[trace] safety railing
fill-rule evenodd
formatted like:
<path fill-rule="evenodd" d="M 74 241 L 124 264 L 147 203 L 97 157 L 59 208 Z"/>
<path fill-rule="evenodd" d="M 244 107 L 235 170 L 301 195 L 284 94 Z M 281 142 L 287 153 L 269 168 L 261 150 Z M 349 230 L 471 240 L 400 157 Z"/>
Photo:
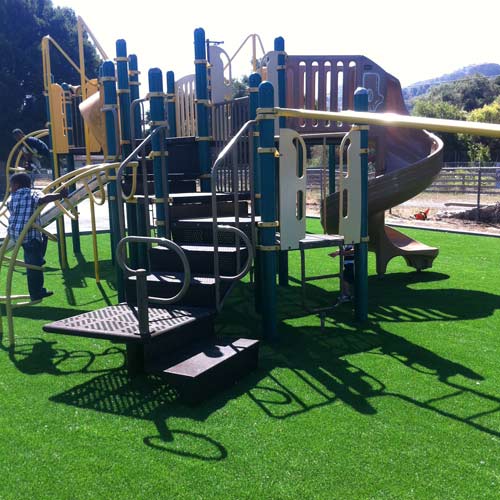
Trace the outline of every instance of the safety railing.
<path fill-rule="evenodd" d="M 212 227 L 214 254 L 214 271 L 216 298 L 216 306 L 218 311 L 222 305 L 220 298 L 221 294 L 220 287 L 221 280 L 235 280 L 239 279 L 246 274 L 250 268 L 254 253 L 256 237 L 255 232 L 255 206 L 253 182 L 253 167 L 250 154 L 249 172 L 249 176 L 251 204 L 250 210 L 251 228 L 251 239 L 239 228 L 240 223 L 239 210 L 239 188 L 237 180 L 238 176 L 237 161 L 232 161 L 232 175 L 233 199 L 235 214 L 235 227 L 229 226 L 219 226 L 217 220 L 217 182 L 219 169 L 224 165 L 225 161 L 230 154 L 237 155 L 236 148 L 243 137 L 246 137 L 252 126 L 256 124 L 256 120 L 248 120 L 227 144 L 219 154 L 212 167 L 211 174 L 212 208 Z M 237 250 L 236 269 L 240 269 L 240 247 L 239 241 L 240 237 L 244 241 L 248 251 L 247 261 L 241 272 L 234 276 L 221 276 L 219 269 L 219 231 L 234 232 L 235 236 L 235 245 Z M 249 150 L 252 150 L 252 144 L 253 136 L 249 133 Z"/>
<path fill-rule="evenodd" d="M 10 194 L 10 176 L 15 173 L 26 172 L 26 169 L 20 166 L 20 163 L 23 156 L 23 147 L 26 143 L 26 138 L 33 137 L 40 139 L 48 135 L 48 129 L 39 129 L 41 130 L 34 131 L 26 135 L 14 145 L 9 154 L 5 167 L 6 187 L 4 197 L 0 205 L 0 223 L 4 225 L 2 221 L 2 217 L 5 216 L 6 210 L 6 204 Z"/>
<path fill-rule="evenodd" d="M 155 136 L 168 129 L 168 125 L 161 125 L 154 129 L 130 154 L 120 165 L 116 174 L 116 180 L 117 198 L 126 202 L 132 201 L 137 193 L 137 174 L 133 176 L 131 188 L 128 194 L 124 193 L 123 188 L 124 173 L 129 164 L 139 157 L 139 153 L 143 153 L 141 158 L 142 189 L 145 199 L 145 203 L 148 198 L 147 169 L 145 151 L 146 146 L 150 143 Z M 168 179 L 168 173 L 164 165 L 162 165 L 162 184 L 164 196 L 162 200 L 155 200 L 163 203 L 165 208 L 166 229 L 167 235 L 169 230 L 168 224 L 169 220 L 169 207 L 168 200 L 169 196 Z M 123 206 L 119 202 L 118 211 L 118 218 L 120 234 L 120 238 L 125 237 L 125 218 L 123 210 Z M 165 158 L 164 141 L 160 140 L 162 162 Z M 162 134 L 159 138 L 162 139 Z M 146 231 L 149 231 L 149 226 Z"/>
<path fill-rule="evenodd" d="M 163 305 L 169 305 L 181 300 L 186 293 L 189 287 L 191 279 L 191 272 L 188 260 L 182 248 L 174 242 L 165 238 L 160 238 L 136 236 L 129 236 L 120 240 L 117 246 L 116 253 L 117 264 L 127 273 L 136 277 L 136 301 L 138 318 L 139 330 L 141 336 L 147 336 L 150 334 L 149 327 L 149 316 L 148 303 Z M 183 268 L 183 282 L 180 290 L 174 296 L 167 298 L 162 297 L 148 296 L 147 283 L 147 269 L 134 269 L 129 267 L 126 262 L 126 245 L 130 243 L 141 243 L 150 245 L 154 243 L 167 248 L 175 252 L 180 258 Z"/>
<path fill-rule="evenodd" d="M 13 311 L 16 307 L 26 306 L 38 303 L 38 300 L 32 301 L 29 295 L 23 294 L 13 294 L 13 279 L 15 268 L 20 266 L 26 268 L 43 271 L 43 267 L 26 264 L 18 259 L 18 255 L 22 246 L 25 237 L 32 228 L 44 233 L 51 240 L 58 239 L 43 228 L 62 214 L 72 218 L 77 217 L 76 208 L 77 204 L 90 196 L 94 196 L 94 192 L 99 191 L 102 204 L 106 198 L 104 185 L 114 178 L 109 173 L 119 165 L 115 163 L 88 166 L 65 174 L 52 182 L 42 189 L 42 194 L 57 193 L 73 185 L 83 184 L 62 202 L 58 201 L 54 202 L 57 206 L 44 212 L 45 206 L 38 206 L 24 227 L 16 241 L 12 241 L 7 233 L 0 247 L 0 268 L 7 263 L 7 271 L 5 279 L 5 295 L 0 296 L 0 303 L 5 303 L 5 313 L 7 318 L 9 343 L 13 346 L 15 341 L 14 334 Z M 0 316 L 0 332 L 4 330 Z"/>

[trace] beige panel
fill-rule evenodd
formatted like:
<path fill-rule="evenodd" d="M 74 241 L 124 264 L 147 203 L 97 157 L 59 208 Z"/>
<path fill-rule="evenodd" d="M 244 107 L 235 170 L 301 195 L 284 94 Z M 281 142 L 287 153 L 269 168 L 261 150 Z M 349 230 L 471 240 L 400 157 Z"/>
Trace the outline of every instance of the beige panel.
<path fill-rule="evenodd" d="M 280 245 L 282 250 L 293 250 L 299 248 L 299 241 L 305 237 L 306 225 L 306 147 L 304 141 L 296 131 L 289 129 L 280 129 L 279 148 L 280 155 L 279 164 L 279 185 Z M 298 148 L 302 148 L 302 175 L 299 177 L 299 153 Z"/>
<path fill-rule="evenodd" d="M 49 88 L 50 117 L 52 146 L 54 151 L 59 154 L 64 154 L 68 153 L 68 140 L 67 133 L 66 110 L 64 96 L 64 92 L 61 86 L 58 84 L 53 83 Z"/>
<path fill-rule="evenodd" d="M 340 151 L 341 159 L 340 163 L 339 186 L 339 234 L 343 236 L 345 244 L 360 243 L 361 239 L 361 171 L 360 148 L 360 130 L 352 130 L 347 134 L 342 142 Z M 344 147 L 348 140 L 350 145 L 347 148 L 347 164 L 345 170 L 343 163 L 343 153 Z M 347 202 L 347 206 L 343 207 L 345 202 Z M 346 212 L 344 217 L 344 207 Z M 346 195 L 342 194 L 346 191 Z"/>

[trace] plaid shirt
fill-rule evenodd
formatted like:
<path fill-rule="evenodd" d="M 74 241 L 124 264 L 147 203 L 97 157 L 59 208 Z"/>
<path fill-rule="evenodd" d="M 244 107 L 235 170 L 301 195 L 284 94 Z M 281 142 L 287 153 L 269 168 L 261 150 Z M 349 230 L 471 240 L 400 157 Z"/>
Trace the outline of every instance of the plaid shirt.
<path fill-rule="evenodd" d="M 36 209 L 41 196 L 39 191 L 28 188 L 21 188 L 12 193 L 10 200 L 7 205 L 10 213 L 8 229 L 9 237 L 15 241 L 18 239 L 24 227 Z M 25 236 L 23 244 L 35 239 L 42 242 L 42 234 L 35 229 L 30 229 Z M 40 225 L 40 219 L 38 216 L 36 223 Z"/>

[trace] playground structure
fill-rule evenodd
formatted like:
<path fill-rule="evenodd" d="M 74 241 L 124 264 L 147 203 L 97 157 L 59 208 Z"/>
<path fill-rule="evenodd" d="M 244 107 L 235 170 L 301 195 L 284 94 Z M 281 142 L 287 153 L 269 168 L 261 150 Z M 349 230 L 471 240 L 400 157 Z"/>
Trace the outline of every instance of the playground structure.
<path fill-rule="evenodd" d="M 197 401 L 256 367 L 259 341 L 251 339 L 215 339 L 214 321 L 232 287 L 253 267 L 255 278 L 255 304 L 262 317 L 262 338 L 277 337 L 276 274 L 284 286 L 288 280 L 287 251 L 354 243 L 356 247 L 356 317 L 363 321 L 367 314 L 367 244 L 377 252 L 377 271 L 382 275 L 390 258 L 402 254 L 410 265 L 419 270 L 430 267 L 438 250 L 408 239 L 383 225 L 383 211 L 415 195 L 430 184 L 442 166 L 442 141 L 421 129 L 462 131 L 500 136 L 499 126 L 406 117 L 398 81 L 363 56 L 286 56 L 283 38 L 275 39 L 275 50 L 263 57 L 267 83 L 256 73 L 250 77 L 249 97 L 231 100 L 224 76 L 223 50 L 206 42 L 204 30 L 195 30 L 195 75 L 176 81 L 172 72 L 166 73 L 167 92 L 163 90 L 163 73 L 157 68 L 149 70 L 149 93 L 145 99 L 139 99 L 137 58 L 127 55 L 125 41 L 118 40 L 116 63 L 105 61 L 97 84 L 81 76 L 80 91 L 58 89 L 50 80 L 49 39 L 44 44 L 44 65 L 55 179 L 44 191 L 70 188 L 70 197 L 42 214 L 42 226 L 57 219 L 59 253 L 62 267 L 66 261 L 63 214 L 73 219 L 73 234 L 76 227 L 76 205 L 87 197 L 92 204 L 109 202 L 111 246 L 117 249 L 115 260 L 120 304 L 45 325 L 45 331 L 105 339 L 126 344 L 129 373 L 151 372 L 165 377 L 188 401 Z M 306 236 L 305 226 L 306 145 L 321 144 L 329 153 L 330 180 L 322 214 L 326 235 Z M 22 264 L 17 258 L 21 245 L 4 239 L 0 255 L 8 264 L 5 301 L 10 344 L 14 344 L 13 309 L 30 303 L 27 296 L 12 293 L 13 268 Z M 105 162 L 59 175 L 59 158 L 84 151 L 87 156 L 102 149 Z M 368 182 L 368 128 L 370 124 L 370 142 L 375 151 L 375 178 Z M 144 130 L 143 101 L 149 100 L 149 131 Z M 338 185 L 334 175 L 336 161 L 341 168 Z M 83 130 L 84 143 L 76 140 L 75 130 Z M 94 242 L 94 260 L 98 266 L 97 246 Z M 41 207 L 32 217 L 30 225 L 42 211 Z"/>

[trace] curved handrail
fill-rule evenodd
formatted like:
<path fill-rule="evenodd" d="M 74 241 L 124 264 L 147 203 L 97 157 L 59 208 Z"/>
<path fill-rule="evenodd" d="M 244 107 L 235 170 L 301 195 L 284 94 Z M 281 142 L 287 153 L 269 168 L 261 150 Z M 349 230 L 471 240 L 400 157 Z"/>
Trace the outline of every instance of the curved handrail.
<path fill-rule="evenodd" d="M 222 280 L 234 281 L 239 280 L 245 276 L 249 271 L 252 264 L 253 258 L 252 247 L 252 243 L 250 239 L 241 229 L 231 226 L 222 225 L 217 227 L 217 230 L 221 232 L 233 232 L 243 240 L 245 244 L 248 249 L 248 253 L 247 260 L 241 271 L 237 274 L 232 276 L 227 276 L 221 275 L 218 277 Z"/>
<path fill-rule="evenodd" d="M 184 274 L 183 284 L 179 292 L 172 297 L 167 298 L 159 297 L 147 297 L 148 301 L 162 305 L 166 305 L 174 303 L 178 301 L 184 296 L 188 289 L 191 281 L 191 272 L 188 260 L 182 248 L 174 242 L 165 238 L 138 236 L 128 236 L 120 240 L 117 246 L 116 253 L 117 262 L 122 269 L 130 274 L 137 276 L 138 272 L 143 271 L 142 269 L 131 269 L 126 263 L 126 249 L 125 245 L 128 243 L 157 243 L 175 252 L 179 257 L 183 266 Z"/>
<path fill-rule="evenodd" d="M 161 125 L 156 128 L 132 151 L 127 158 L 121 162 L 116 173 L 116 183 L 117 199 L 126 201 L 130 201 L 135 196 L 136 190 L 136 176 L 134 175 L 132 183 L 131 191 L 126 197 L 122 188 L 122 182 L 125 168 L 135 159 L 140 151 L 151 141 L 153 137 L 161 131 L 168 129 L 168 125 Z M 122 203 L 120 203 L 118 210 L 118 220 L 120 232 L 120 236 L 124 236 L 125 232 L 125 223 Z"/>
<path fill-rule="evenodd" d="M 29 305 L 39 301 L 29 301 L 29 295 L 12 295 L 12 283 L 15 266 L 25 265 L 16 259 L 18 255 L 27 232 L 34 227 L 46 234 L 52 239 L 44 228 L 37 228 L 37 220 L 46 206 L 40 205 L 34 212 L 22 230 L 17 240 L 13 245 L 7 233 L 0 247 L 0 267 L 4 261 L 8 261 L 7 272 L 5 283 L 5 296 L 1 298 L 5 305 L 6 314 L 8 322 L 8 335 L 10 346 L 14 345 L 14 336 L 13 311 L 14 307 L 22 305 Z M 109 173 L 110 170 L 115 168 L 119 163 L 104 163 L 106 164 L 93 165 L 81 168 L 68 173 L 56 179 L 42 189 L 42 193 L 46 194 L 50 192 L 57 193 L 71 185 L 91 177 L 99 177 L 98 185 L 102 186 L 102 175 L 106 176 L 107 180 L 110 180 Z M 59 206 L 59 215 L 69 215 L 67 209 L 62 210 Z M 7 259 L 6 254 L 10 249 L 12 252 L 11 257 Z M 31 267 L 37 269 L 43 269 L 38 266 Z M 19 304 L 18 300 L 26 300 Z"/>
<path fill-rule="evenodd" d="M 220 280 L 234 280 L 239 279 L 246 274 L 250 268 L 253 259 L 254 245 L 247 235 L 238 228 L 230 226 L 217 226 L 217 199 L 216 192 L 217 172 L 226 156 L 231 152 L 241 137 L 249 128 L 258 122 L 255 120 L 248 120 L 239 130 L 218 155 L 212 167 L 211 172 L 212 212 L 212 227 L 214 254 L 214 270 L 216 297 L 216 306 L 219 311 L 221 306 L 220 299 Z M 218 229 L 223 227 L 223 230 L 229 231 L 228 227 L 232 228 L 236 234 L 242 236 L 248 247 L 248 256 L 247 264 L 244 268 L 244 273 L 239 273 L 233 277 L 224 277 L 219 275 L 219 252 Z M 238 218 L 235 222 L 238 223 Z"/>
<path fill-rule="evenodd" d="M 19 163 L 22 156 L 22 150 L 21 146 L 25 141 L 29 137 L 41 138 L 47 136 L 49 133 L 48 129 L 41 129 L 27 134 L 12 147 L 7 160 L 5 169 L 6 179 L 6 185 L 4 197 L 0 205 L 0 216 L 4 215 L 6 202 L 9 196 L 10 180 L 10 172 L 25 172 L 25 169 L 19 167 Z M 17 152 L 17 155 L 13 167 L 12 165 L 13 159 Z"/>

